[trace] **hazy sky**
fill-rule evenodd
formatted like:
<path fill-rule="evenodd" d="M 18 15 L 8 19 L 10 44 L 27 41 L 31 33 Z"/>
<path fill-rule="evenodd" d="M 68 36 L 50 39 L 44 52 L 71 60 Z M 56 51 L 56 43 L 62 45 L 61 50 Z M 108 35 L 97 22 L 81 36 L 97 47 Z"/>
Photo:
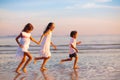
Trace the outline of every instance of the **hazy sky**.
<path fill-rule="evenodd" d="M 9 35 L 14 35 L 19 34 L 24 27 L 27 23 L 32 23 L 35 29 L 34 30 L 32 33 L 34 35 L 40 35 L 43 31 L 46 26 L 49 22 L 54 22 L 56 26 L 55 30 L 54 31 L 54 35 L 67 35 L 72 30 L 76 30 L 78 31 L 80 35 L 92 35 L 115 34 L 120 34 L 120 0 L 0 0 L 0 36 Z"/>

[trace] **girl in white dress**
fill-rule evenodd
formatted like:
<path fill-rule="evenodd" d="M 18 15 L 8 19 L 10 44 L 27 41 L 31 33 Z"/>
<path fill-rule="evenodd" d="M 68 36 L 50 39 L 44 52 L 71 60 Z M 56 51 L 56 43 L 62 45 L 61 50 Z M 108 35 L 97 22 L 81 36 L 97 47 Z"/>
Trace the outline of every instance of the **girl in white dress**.
<path fill-rule="evenodd" d="M 22 69 L 25 74 L 26 72 L 26 67 L 28 64 L 32 59 L 32 57 L 29 51 L 28 50 L 30 42 L 30 40 L 31 40 L 37 44 L 39 43 L 33 38 L 32 39 L 31 32 L 33 29 L 33 28 L 32 24 L 28 23 L 24 28 L 20 34 L 16 37 L 16 41 L 18 44 L 19 45 L 16 55 L 17 58 L 21 58 L 22 59 L 16 70 L 17 73 L 21 73 L 19 71 L 23 64 L 24 64 L 23 68 Z M 28 59 L 26 62 L 26 57 L 28 57 Z M 20 38 L 20 43 L 18 39 Z"/>
<path fill-rule="evenodd" d="M 50 46 L 51 44 L 56 50 L 56 47 L 51 41 L 52 32 L 55 27 L 54 23 L 49 23 L 44 32 L 43 31 L 43 35 L 41 37 L 39 42 L 41 46 L 40 51 L 40 57 L 36 57 L 34 58 L 34 62 L 35 64 L 37 60 L 39 60 L 43 59 L 43 62 L 41 66 L 41 70 L 46 70 L 46 68 L 44 67 L 49 58 L 51 57 Z"/>

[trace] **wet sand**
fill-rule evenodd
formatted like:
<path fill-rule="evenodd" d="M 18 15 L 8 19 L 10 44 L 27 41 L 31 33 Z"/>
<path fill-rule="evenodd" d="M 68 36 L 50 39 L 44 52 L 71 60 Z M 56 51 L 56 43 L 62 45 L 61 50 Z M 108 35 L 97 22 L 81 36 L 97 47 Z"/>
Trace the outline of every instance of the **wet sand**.
<path fill-rule="evenodd" d="M 68 57 L 68 54 L 54 53 L 51 58 L 48 62 L 46 66 L 48 69 L 44 71 L 42 71 L 40 70 L 40 66 L 42 62 L 43 61 L 38 61 L 36 65 L 33 64 L 33 60 L 27 67 L 27 73 L 24 73 L 21 71 L 23 73 L 19 74 L 18 74 L 14 72 L 20 61 L 14 58 L 15 54 L 0 54 L 0 80 L 119 80 L 120 78 L 120 54 L 116 53 L 112 53 L 108 54 L 106 53 L 96 54 L 98 53 L 92 54 L 79 54 L 79 58 L 78 67 L 79 65 L 80 69 L 72 69 L 73 64 L 73 60 L 72 62 L 66 62 L 62 64 L 59 64 L 59 62 L 60 60 Z M 34 54 L 33 53 L 33 57 L 39 55 Z"/>

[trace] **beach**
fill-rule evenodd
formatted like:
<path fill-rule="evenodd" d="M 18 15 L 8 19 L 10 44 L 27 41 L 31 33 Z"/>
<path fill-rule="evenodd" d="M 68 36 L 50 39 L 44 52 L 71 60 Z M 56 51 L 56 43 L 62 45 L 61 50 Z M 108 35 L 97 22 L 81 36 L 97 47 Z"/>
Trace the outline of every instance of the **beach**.
<path fill-rule="evenodd" d="M 0 80 L 119 80 L 120 78 L 120 37 L 118 36 L 109 36 L 100 36 L 96 38 L 96 36 L 90 37 L 86 36 L 88 37 L 79 36 L 81 37 L 77 39 L 82 41 L 82 44 L 77 46 L 78 50 L 79 48 L 78 58 L 79 56 L 78 63 L 79 69 L 73 69 L 73 66 L 74 60 L 70 62 L 65 62 L 61 64 L 59 64 L 60 60 L 66 58 L 68 58 L 68 48 L 69 50 L 68 44 L 69 38 L 63 37 L 53 37 L 53 41 L 57 46 L 58 49 L 54 51 L 52 47 L 51 50 L 52 55 L 50 59 L 46 64 L 47 70 L 43 71 L 40 70 L 40 67 L 42 63 L 42 61 L 38 61 L 37 64 L 33 64 L 33 59 L 27 67 L 27 73 L 23 73 L 21 70 L 21 74 L 18 74 L 14 72 L 20 62 L 20 60 L 15 57 L 16 55 L 17 45 L 14 39 L 16 38 L 14 37 L 9 37 L 11 38 L 6 37 L 4 38 L 0 38 Z M 39 50 L 40 46 L 34 45 L 36 44 L 31 43 L 29 51 L 30 51 L 33 57 L 39 56 Z M 35 38 L 38 39 L 38 38 L 39 37 Z"/>
<path fill-rule="evenodd" d="M 62 54 L 52 54 L 52 56 L 50 60 L 48 62 L 46 66 L 48 69 L 44 71 L 42 71 L 40 70 L 40 66 L 42 62 L 43 61 L 38 61 L 37 64 L 33 64 L 33 60 L 27 67 L 27 73 L 24 73 L 21 71 L 23 73 L 19 74 L 18 74 L 14 72 L 16 68 L 20 61 L 15 59 L 14 56 L 16 55 L 12 54 L 6 54 L 8 55 L 2 54 L 0 56 L 0 80 L 119 80 L 120 78 L 120 54 L 86 54 L 79 54 L 79 60 L 78 65 L 80 68 L 75 70 L 75 69 L 72 68 L 73 62 L 67 62 L 60 64 L 59 65 L 60 59 L 62 59 L 68 57 L 67 54 L 66 54 L 60 53 Z M 34 55 L 32 56 L 36 56 L 38 55 Z"/>

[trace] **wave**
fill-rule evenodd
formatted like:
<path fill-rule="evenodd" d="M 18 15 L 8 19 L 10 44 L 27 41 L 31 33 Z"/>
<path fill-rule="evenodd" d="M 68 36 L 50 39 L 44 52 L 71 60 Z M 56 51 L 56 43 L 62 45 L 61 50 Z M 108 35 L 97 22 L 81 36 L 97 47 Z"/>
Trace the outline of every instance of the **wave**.
<path fill-rule="evenodd" d="M 120 44 L 82 44 L 80 45 L 76 45 L 79 46 L 100 46 L 113 45 L 120 45 Z M 17 45 L 0 45 L 0 47 L 17 47 Z M 68 46 L 70 44 L 65 44 L 63 45 L 55 45 L 58 46 Z M 33 47 L 39 46 L 37 45 L 29 45 Z"/>
<path fill-rule="evenodd" d="M 99 50 L 112 49 L 120 49 L 120 44 L 80 44 L 82 45 L 78 45 L 77 48 L 80 50 Z M 0 51 L 12 51 L 16 50 L 18 46 L 16 45 L 0 45 Z M 63 45 L 55 45 L 57 46 L 57 50 L 68 50 L 69 49 L 69 45 L 67 44 Z M 40 46 L 36 45 L 30 45 L 30 50 L 36 51 L 34 50 L 39 50 Z M 51 50 L 53 50 L 52 47 Z"/>

